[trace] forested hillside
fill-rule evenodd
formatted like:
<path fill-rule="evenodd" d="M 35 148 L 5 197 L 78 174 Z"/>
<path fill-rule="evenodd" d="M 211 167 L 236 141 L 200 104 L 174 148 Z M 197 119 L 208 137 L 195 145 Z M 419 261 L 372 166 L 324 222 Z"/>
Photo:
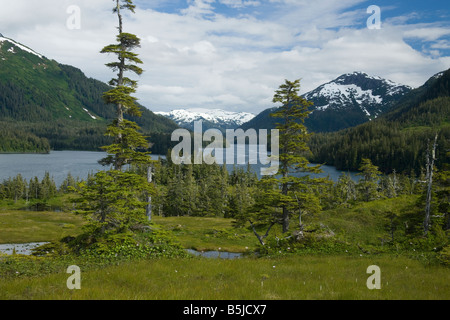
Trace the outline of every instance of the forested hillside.
<path fill-rule="evenodd" d="M 108 143 L 108 138 L 103 136 L 107 125 L 115 116 L 115 111 L 113 106 L 105 104 L 101 95 L 110 88 L 107 84 L 85 76 L 82 71 L 74 67 L 60 64 L 53 60 L 48 59 L 7 38 L 0 41 L 0 122 L 5 133 L 1 133 L 0 152 L 47 152 L 51 149 L 56 150 L 99 150 L 99 147 Z M 178 127 L 175 123 L 142 107 L 142 117 L 131 119 L 139 124 L 154 145 L 152 152 L 165 152 L 168 147 L 167 142 L 171 138 L 166 136 Z"/>
<path fill-rule="evenodd" d="M 359 126 L 334 133 L 318 134 L 312 137 L 310 144 L 313 155 L 314 161 L 335 166 L 342 170 L 357 170 L 362 158 L 370 158 L 384 173 L 390 173 L 394 171 L 412 173 L 416 175 L 420 174 L 425 165 L 425 155 L 428 142 L 438 133 L 437 162 L 438 166 L 446 161 L 450 147 L 450 69 L 433 77 L 421 87 L 414 90 L 403 98 L 390 112 L 380 118 Z"/>

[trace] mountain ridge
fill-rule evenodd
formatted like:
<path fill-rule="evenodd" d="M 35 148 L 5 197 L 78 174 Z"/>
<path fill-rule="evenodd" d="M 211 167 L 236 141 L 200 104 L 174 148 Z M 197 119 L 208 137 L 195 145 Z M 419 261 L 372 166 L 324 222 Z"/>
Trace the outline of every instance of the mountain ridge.
<path fill-rule="evenodd" d="M 359 71 L 344 74 L 329 82 L 325 83 L 310 91 L 302 95 L 306 99 L 314 103 L 310 109 L 311 113 L 304 123 L 310 132 L 328 132 L 337 131 L 346 128 L 355 126 L 374 119 L 388 111 L 393 103 L 401 99 L 404 95 L 412 90 L 412 88 L 377 76 L 371 76 L 366 73 Z M 274 108 L 270 108 L 262 112 L 252 120 L 242 126 L 243 129 L 258 128 L 270 129 L 275 128 L 277 120 L 270 117 L 269 115 Z"/>
<path fill-rule="evenodd" d="M 383 173 L 401 172 L 418 175 L 424 172 L 428 143 L 438 134 L 438 147 L 436 151 L 436 162 L 439 167 L 450 160 L 450 113 L 450 69 L 438 73 L 430 78 L 421 86 L 414 89 L 393 105 L 390 111 L 371 121 L 351 128 L 347 128 L 336 132 L 320 133 L 313 135 L 309 144 L 312 154 L 311 161 L 334 166 L 340 170 L 357 170 L 363 158 L 371 159 L 374 165 L 378 166 Z"/>
<path fill-rule="evenodd" d="M 107 125 L 116 115 L 115 107 L 104 103 L 102 96 L 104 92 L 109 90 L 110 86 L 98 80 L 86 77 L 82 71 L 75 67 L 58 63 L 11 39 L 1 36 L 0 41 L 0 122 L 3 128 L 9 130 L 8 135 L 1 135 L 8 138 L 0 141 L 0 152 L 42 152 L 51 150 L 91 150 L 100 151 L 100 147 L 110 143 L 109 138 L 104 135 Z M 172 121 L 162 116 L 157 115 L 141 105 L 142 117 L 127 117 L 139 125 L 153 146 L 152 153 L 165 154 L 170 140 L 167 136 L 179 127 Z M 36 143 L 22 143 L 25 136 L 29 137 Z M 36 147 L 38 145 L 43 146 L 42 139 L 47 140 L 48 148 Z"/>

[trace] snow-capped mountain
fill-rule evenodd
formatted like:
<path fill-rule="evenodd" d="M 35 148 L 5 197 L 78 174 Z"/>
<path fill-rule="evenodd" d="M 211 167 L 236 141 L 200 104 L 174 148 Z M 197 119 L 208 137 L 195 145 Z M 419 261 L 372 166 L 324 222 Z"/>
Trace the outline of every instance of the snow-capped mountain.
<path fill-rule="evenodd" d="M 374 119 L 389 111 L 391 107 L 405 95 L 412 90 L 412 88 L 377 76 L 371 76 L 363 72 L 354 72 L 342 75 L 332 81 L 326 83 L 303 95 L 303 97 L 309 101 L 313 102 L 311 109 L 312 112 L 304 122 L 310 132 L 329 132 L 355 126 Z M 247 123 L 242 126 L 243 129 L 253 128 L 257 129 L 262 128 L 270 129 L 275 127 L 276 120 L 268 115 L 274 111 L 266 110 Z"/>
<path fill-rule="evenodd" d="M 235 129 L 254 118 L 256 115 L 245 112 L 236 112 L 226 111 L 219 109 L 191 108 L 193 109 L 180 109 L 169 112 L 154 112 L 157 114 L 162 115 L 176 122 L 180 126 L 192 130 L 194 126 L 194 121 L 203 121 L 203 129 L 216 128 L 221 130 L 230 129 Z"/>
<path fill-rule="evenodd" d="M 304 95 L 306 99 L 314 102 L 314 111 L 324 111 L 330 108 L 337 110 L 359 109 L 369 120 L 377 117 L 386 111 L 393 101 L 397 100 L 413 88 L 389 81 L 376 76 L 370 76 L 362 71 L 345 74 L 330 82 L 322 85 Z"/>

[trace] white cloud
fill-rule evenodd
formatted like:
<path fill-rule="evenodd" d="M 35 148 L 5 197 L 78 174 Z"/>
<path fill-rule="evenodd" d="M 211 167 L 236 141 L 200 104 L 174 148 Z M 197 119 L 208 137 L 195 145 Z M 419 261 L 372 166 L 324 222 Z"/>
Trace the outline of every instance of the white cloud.
<path fill-rule="evenodd" d="M 212 5 L 212 3 L 216 1 L 214 0 L 188 0 L 187 2 L 189 3 L 189 7 L 186 9 L 181 10 L 182 13 L 186 15 L 201 18 L 202 16 L 209 15 L 213 15 L 214 13 L 214 9 Z"/>
<path fill-rule="evenodd" d="M 440 39 L 441 37 L 450 35 L 450 28 L 440 27 L 416 27 L 405 31 L 404 34 L 405 38 L 417 38 L 422 39 L 428 41 L 434 41 Z"/>
<path fill-rule="evenodd" d="M 450 67 L 450 58 L 435 51 L 448 48 L 448 28 L 437 24 L 406 24 L 408 17 L 384 20 L 382 30 L 369 30 L 363 27 L 368 16 L 365 9 L 354 9 L 362 0 L 325 0 L 316 2 L 297 0 L 250 1 L 236 0 L 189 0 L 184 8 L 174 13 L 138 8 L 135 15 L 125 15 L 125 31 L 137 34 L 142 40 L 142 47 L 138 52 L 144 63 L 145 72 L 139 79 L 138 97 L 141 103 L 154 111 L 168 111 L 178 108 L 207 107 L 238 111 L 258 112 L 272 106 L 273 93 L 284 80 L 302 78 L 302 93 L 347 72 L 362 71 L 413 86 L 418 86 L 434 74 Z M 73 65 L 83 70 L 88 76 L 107 81 L 115 74 L 103 65 L 115 57 L 98 53 L 103 46 L 114 42 L 117 20 L 111 12 L 112 2 L 108 0 L 48 0 L 34 1 L 16 0 L 2 6 L 0 13 L 0 32 L 59 62 Z M 66 25 L 68 5 L 78 5 L 81 10 L 81 30 L 69 30 Z M 406 43 L 405 38 L 432 42 L 427 50 L 419 51 Z M 218 2 L 237 12 L 244 7 L 246 15 L 226 15 L 215 9 Z M 163 6 L 165 1 L 158 1 L 158 7 Z"/>
<path fill-rule="evenodd" d="M 232 8 L 242 8 L 250 6 L 257 6 L 261 4 L 261 2 L 260 1 L 246 0 L 219 0 L 219 2 Z"/>

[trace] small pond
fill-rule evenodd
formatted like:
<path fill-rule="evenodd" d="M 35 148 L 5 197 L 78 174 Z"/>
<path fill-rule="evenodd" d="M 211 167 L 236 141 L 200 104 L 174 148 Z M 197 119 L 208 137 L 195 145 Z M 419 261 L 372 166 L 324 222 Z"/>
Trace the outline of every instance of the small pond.
<path fill-rule="evenodd" d="M 0 244 L 0 252 L 5 254 L 12 255 L 15 249 L 16 254 L 27 255 L 31 255 L 33 249 L 34 249 L 40 246 L 49 243 L 47 242 L 32 242 L 34 243 L 14 244 Z"/>
<path fill-rule="evenodd" d="M 15 249 L 16 254 L 27 255 L 32 255 L 32 250 L 40 246 L 49 243 L 47 242 L 32 242 L 34 243 L 14 244 L 0 244 L 0 252 L 5 254 L 12 255 Z M 186 249 L 187 252 L 193 255 L 208 258 L 233 259 L 241 258 L 243 255 L 243 253 L 237 253 L 222 251 L 199 251 L 191 249 Z"/>

